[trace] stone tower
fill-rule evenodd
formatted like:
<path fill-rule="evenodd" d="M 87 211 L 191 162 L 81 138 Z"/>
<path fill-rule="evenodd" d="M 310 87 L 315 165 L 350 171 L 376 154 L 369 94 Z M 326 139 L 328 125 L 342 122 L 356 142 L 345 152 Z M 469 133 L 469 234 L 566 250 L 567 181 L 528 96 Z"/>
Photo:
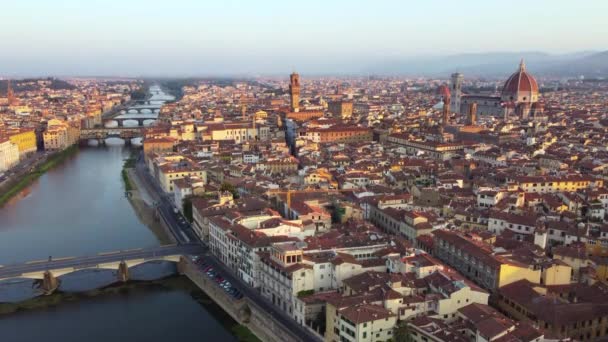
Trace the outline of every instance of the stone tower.
<path fill-rule="evenodd" d="M 14 105 L 16 101 L 13 89 L 12 90 L 11 82 L 9 79 L 7 82 L 7 97 L 9 105 Z"/>
<path fill-rule="evenodd" d="M 461 114 L 461 109 L 462 85 L 464 77 L 462 73 L 453 73 L 451 76 L 451 110 L 457 114 Z"/>
<path fill-rule="evenodd" d="M 299 110 L 300 84 L 299 75 L 295 72 L 293 72 L 290 76 L 290 83 L 289 87 L 290 97 L 290 102 L 291 110 L 294 112 L 298 112 Z"/>
<path fill-rule="evenodd" d="M 449 97 L 446 101 L 445 99 L 444 102 L 442 112 L 442 125 L 446 127 L 449 121 L 450 109 L 450 101 Z"/>
<path fill-rule="evenodd" d="M 471 103 L 470 103 L 469 107 L 468 116 L 468 124 L 471 125 L 476 125 L 477 123 L 477 103 L 475 102 Z"/>

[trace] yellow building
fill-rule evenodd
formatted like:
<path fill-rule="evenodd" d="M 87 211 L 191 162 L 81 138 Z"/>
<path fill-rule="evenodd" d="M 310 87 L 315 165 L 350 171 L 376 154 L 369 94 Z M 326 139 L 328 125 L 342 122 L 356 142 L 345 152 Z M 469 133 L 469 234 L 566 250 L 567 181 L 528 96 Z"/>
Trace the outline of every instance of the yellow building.
<path fill-rule="evenodd" d="M 50 119 L 47 124 L 47 128 L 43 134 L 44 150 L 62 150 L 67 148 L 74 144 L 79 140 L 80 132 L 79 128 L 65 121 L 57 119 Z"/>
<path fill-rule="evenodd" d="M 17 130 L 9 131 L 8 134 L 10 141 L 18 147 L 20 159 L 27 155 L 36 152 L 37 148 L 37 142 L 36 135 L 33 129 L 30 130 L 26 129 Z"/>
<path fill-rule="evenodd" d="M 559 261 L 551 261 L 547 259 L 537 262 L 528 262 L 515 253 L 509 253 L 495 254 L 489 245 L 478 241 L 474 241 L 454 232 L 445 230 L 435 230 L 433 234 L 435 239 L 435 256 L 442 260 L 459 271 L 468 278 L 485 288 L 494 291 L 506 285 L 525 279 L 535 284 L 558 285 L 570 284 L 571 266 Z"/>
<path fill-rule="evenodd" d="M 200 166 L 185 158 L 176 162 L 166 163 L 158 166 L 158 171 L 157 173 L 159 182 L 162 188 L 166 192 L 173 192 L 174 188 L 174 183 L 176 180 L 188 177 L 200 177 L 205 185 L 207 182 L 207 178 L 206 171 Z"/>
<path fill-rule="evenodd" d="M 603 180 L 601 179 L 586 175 L 572 174 L 573 175 L 559 176 L 523 176 L 514 178 L 514 183 L 518 185 L 519 188 L 526 192 L 543 193 L 568 192 L 572 192 L 584 189 L 595 189 L 603 187 Z"/>
<path fill-rule="evenodd" d="M 67 136 L 67 131 L 66 127 L 60 126 L 49 126 L 43 134 L 44 148 L 46 150 L 60 150 L 66 148 L 68 139 Z"/>

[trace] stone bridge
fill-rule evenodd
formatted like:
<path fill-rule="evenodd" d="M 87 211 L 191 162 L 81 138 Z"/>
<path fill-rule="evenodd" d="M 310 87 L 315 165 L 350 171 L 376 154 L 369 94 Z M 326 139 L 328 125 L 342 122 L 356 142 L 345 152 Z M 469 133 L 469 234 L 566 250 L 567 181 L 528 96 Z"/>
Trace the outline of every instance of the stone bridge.
<path fill-rule="evenodd" d="M 117 127 L 113 128 L 101 128 L 81 129 L 80 134 L 80 139 L 85 140 L 92 139 L 103 140 L 110 137 L 116 137 L 121 138 L 127 140 L 138 137 L 141 137 L 143 134 L 144 127 Z"/>
<path fill-rule="evenodd" d="M 138 105 L 127 107 L 129 108 L 121 109 L 120 112 L 122 114 L 136 114 L 140 113 L 143 114 L 148 111 L 151 113 L 159 113 L 162 105 L 158 104 L 145 104 L 143 105 Z"/>
<path fill-rule="evenodd" d="M 158 119 L 158 114 L 137 114 L 137 116 L 133 115 L 134 116 L 122 115 L 109 119 L 103 120 L 104 126 L 108 123 L 112 122 L 116 122 L 118 127 L 123 127 L 125 121 L 137 121 L 138 125 L 137 127 L 144 127 L 146 122 L 151 123 Z"/>
<path fill-rule="evenodd" d="M 22 278 L 36 279 L 41 281 L 41 288 L 46 293 L 52 293 L 58 286 L 58 277 L 71 273 L 87 269 L 93 269 L 98 270 L 105 269 L 117 271 L 117 281 L 129 281 L 129 268 L 134 267 L 152 261 L 169 261 L 178 263 L 178 270 L 185 255 L 194 255 L 203 253 L 203 247 L 197 244 L 190 245 L 172 245 L 143 249 L 137 249 L 100 253 L 94 256 L 76 257 L 69 257 L 56 259 L 32 261 L 21 264 L 0 267 L 0 281 L 11 279 Z"/>

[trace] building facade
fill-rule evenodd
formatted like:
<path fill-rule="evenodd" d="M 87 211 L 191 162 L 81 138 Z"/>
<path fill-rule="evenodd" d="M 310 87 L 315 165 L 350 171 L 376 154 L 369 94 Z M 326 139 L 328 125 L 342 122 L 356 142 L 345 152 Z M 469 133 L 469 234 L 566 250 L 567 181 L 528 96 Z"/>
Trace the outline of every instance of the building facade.
<path fill-rule="evenodd" d="M 0 172 L 3 172 L 11 168 L 16 165 L 19 161 L 19 152 L 17 144 L 12 143 L 10 139 L 6 137 L 0 137 Z"/>

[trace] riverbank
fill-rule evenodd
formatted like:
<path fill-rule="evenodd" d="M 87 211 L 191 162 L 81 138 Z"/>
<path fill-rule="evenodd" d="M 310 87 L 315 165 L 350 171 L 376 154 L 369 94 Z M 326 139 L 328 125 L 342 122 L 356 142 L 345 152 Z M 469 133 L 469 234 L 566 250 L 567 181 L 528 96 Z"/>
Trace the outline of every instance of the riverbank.
<path fill-rule="evenodd" d="M 128 171 L 129 169 L 133 169 L 135 167 L 136 159 L 137 152 L 132 152 L 129 158 L 127 158 L 124 162 L 121 174 L 122 174 L 122 177 L 126 192 L 130 192 L 130 191 L 134 190 L 133 184 L 131 182 L 129 178 Z"/>
<path fill-rule="evenodd" d="M 36 167 L 35 170 L 30 172 L 10 183 L 6 185 L 4 189 L 0 189 L 2 194 L 0 196 L 0 208 L 13 197 L 26 188 L 45 173 L 63 162 L 68 158 L 77 153 L 79 148 L 76 144 L 64 150 L 53 154 L 49 156 Z"/>
<path fill-rule="evenodd" d="M 139 220 L 151 230 L 157 238 L 161 245 L 177 243 L 172 235 L 157 218 L 150 195 L 142 192 L 145 190 L 140 190 L 139 182 L 136 175 L 134 168 L 123 168 L 123 175 L 130 186 L 129 195 L 128 200 L 135 212 Z"/>

